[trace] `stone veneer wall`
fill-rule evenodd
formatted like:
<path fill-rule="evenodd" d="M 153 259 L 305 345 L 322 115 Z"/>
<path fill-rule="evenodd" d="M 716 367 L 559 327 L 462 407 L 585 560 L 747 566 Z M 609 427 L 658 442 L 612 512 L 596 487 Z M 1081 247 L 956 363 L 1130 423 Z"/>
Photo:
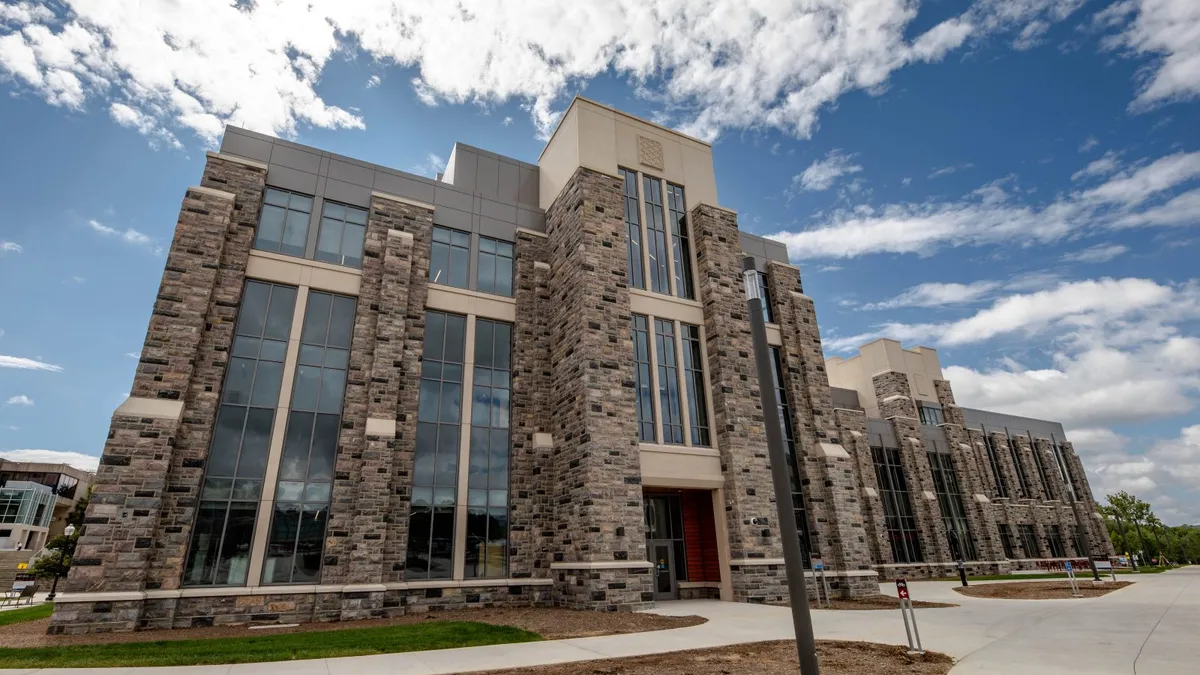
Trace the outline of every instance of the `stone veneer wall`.
<path fill-rule="evenodd" d="M 808 504 L 814 551 L 821 554 L 826 565 L 832 570 L 869 571 L 873 562 L 864 524 L 863 507 L 855 461 L 845 448 L 836 421 L 813 300 L 801 292 L 799 270 L 789 265 L 769 262 L 767 276 L 771 296 L 775 303 L 773 315 L 780 327 L 782 345 L 780 349 L 784 368 L 784 389 L 789 401 L 804 493 Z"/>
<path fill-rule="evenodd" d="M 555 603 L 574 608 L 641 609 L 652 603 L 650 565 L 646 557 L 639 446 L 637 439 L 635 386 L 629 366 L 633 352 L 629 293 L 626 283 L 626 246 L 621 185 L 619 178 L 580 167 L 547 211 L 547 245 L 550 257 L 552 400 L 555 483 Z"/>
<path fill-rule="evenodd" d="M 729 540 L 733 597 L 734 601 L 781 602 L 787 595 L 785 574 L 778 562 L 782 557 L 771 472 L 758 387 L 758 382 L 741 273 L 742 265 L 736 213 L 703 203 L 692 210 L 691 217 L 699 280 L 699 298 L 704 306 L 706 343 L 714 414 L 712 425 L 726 483 L 724 487 L 726 521 Z"/>
<path fill-rule="evenodd" d="M 510 576 L 514 578 L 534 577 L 547 578 L 550 574 L 550 562 L 556 549 L 554 527 L 556 477 L 552 436 L 552 402 L 553 373 L 551 357 L 553 298 L 550 290 L 551 267 L 548 263 L 548 237 L 531 231 L 518 230 L 515 245 L 515 296 L 517 321 L 513 332 L 512 448 L 509 467 L 509 554 Z"/>
<path fill-rule="evenodd" d="M 881 496 L 867 429 L 867 419 L 865 412 L 857 410 L 835 409 L 834 415 L 844 447 L 850 454 L 854 463 L 867 544 L 871 562 L 892 562 L 892 553 L 887 536 L 885 511 Z"/>

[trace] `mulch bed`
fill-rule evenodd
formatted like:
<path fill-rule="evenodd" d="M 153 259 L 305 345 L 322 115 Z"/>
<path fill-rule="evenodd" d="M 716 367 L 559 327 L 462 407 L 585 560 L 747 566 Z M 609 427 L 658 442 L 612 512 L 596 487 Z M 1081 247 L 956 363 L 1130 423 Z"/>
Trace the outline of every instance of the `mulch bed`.
<path fill-rule="evenodd" d="M 264 636 L 286 633 L 325 631 L 420 623 L 431 621 L 472 621 L 490 624 L 511 626 L 538 633 L 546 639 L 559 639 L 642 632 L 686 627 L 704 623 L 706 619 L 696 616 L 667 616 L 654 614 L 622 612 L 593 612 L 551 608 L 482 608 L 442 611 L 407 615 L 395 618 L 339 622 L 307 623 L 291 628 L 249 630 L 247 625 L 232 625 L 197 628 L 80 635 L 46 636 L 49 618 L 0 627 L 0 647 L 39 647 L 126 642 L 144 642 Z"/>
<path fill-rule="evenodd" d="M 810 598 L 810 607 L 814 609 L 849 610 L 899 610 L 899 599 L 896 597 L 881 595 L 842 599 L 834 598 L 830 607 L 826 607 L 823 603 L 818 606 L 814 598 Z M 960 606 L 952 603 L 932 602 L 913 600 L 911 605 L 915 608 L 946 608 Z"/>
<path fill-rule="evenodd" d="M 756 675 L 795 675 L 799 667 L 795 642 L 787 640 L 619 659 L 602 660 L 488 672 L 475 675 L 732 675 L 752 672 Z M 942 675 L 950 670 L 954 660 L 949 656 L 931 651 L 923 655 L 908 655 L 906 647 L 863 642 L 819 641 L 817 645 L 822 675 L 875 675 L 883 673 L 903 673 L 919 675 Z"/>
<path fill-rule="evenodd" d="M 967 587 L 954 587 L 955 592 L 972 597 L 1000 599 L 1069 599 L 1074 598 L 1068 581 L 1047 581 L 1038 582 L 988 583 L 974 584 Z M 1082 598 L 1098 597 L 1130 585 L 1133 582 L 1104 582 L 1095 586 L 1090 580 L 1077 582 Z"/>

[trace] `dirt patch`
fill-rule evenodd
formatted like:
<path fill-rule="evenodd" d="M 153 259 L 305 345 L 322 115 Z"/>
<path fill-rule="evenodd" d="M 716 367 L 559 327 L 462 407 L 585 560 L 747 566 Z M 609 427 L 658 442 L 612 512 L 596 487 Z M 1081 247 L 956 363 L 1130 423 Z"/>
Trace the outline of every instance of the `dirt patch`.
<path fill-rule="evenodd" d="M 512 626 L 537 633 L 547 639 L 560 639 L 652 631 L 686 627 L 704 623 L 706 619 L 696 616 L 667 616 L 655 614 L 622 612 L 594 612 L 549 608 L 479 608 L 412 614 L 395 618 L 340 622 L 306 623 L 296 627 L 250 630 L 246 625 L 83 635 L 46 635 L 49 618 L 0 627 L 0 647 L 41 647 L 71 645 L 205 639 L 260 636 L 288 633 L 326 631 L 420 623 L 432 621 L 473 621 L 490 624 Z"/>
<path fill-rule="evenodd" d="M 723 675 L 752 672 L 756 675 L 795 675 L 799 667 L 795 643 L 791 641 L 778 641 L 619 659 L 603 660 L 488 672 L 478 675 Z M 947 655 L 931 652 L 921 655 L 908 655 L 906 647 L 862 642 L 818 641 L 818 652 L 822 675 L 875 675 L 881 673 L 905 673 L 919 675 L 941 675 L 949 671 L 954 661 Z"/>
<path fill-rule="evenodd" d="M 880 594 L 881 595 L 840 599 L 836 598 L 832 600 L 832 606 L 826 607 L 823 603 L 819 605 L 814 600 L 810 599 L 810 608 L 817 609 L 848 610 L 899 610 L 899 598 Z M 960 606 L 955 604 L 914 600 L 912 604 L 914 608 L 946 608 Z"/>
<path fill-rule="evenodd" d="M 1070 585 L 1067 581 L 1049 581 L 1047 582 L 1024 582 L 977 584 L 966 587 L 954 587 L 955 592 L 972 597 L 1000 599 L 1069 599 L 1073 597 Z M 1079 581 L 1078 586 L 1082 597 L 1098 597 L 1127 586 L 1133 582 L 1105 582 L 1095 586 L 1089 581 Z"/>

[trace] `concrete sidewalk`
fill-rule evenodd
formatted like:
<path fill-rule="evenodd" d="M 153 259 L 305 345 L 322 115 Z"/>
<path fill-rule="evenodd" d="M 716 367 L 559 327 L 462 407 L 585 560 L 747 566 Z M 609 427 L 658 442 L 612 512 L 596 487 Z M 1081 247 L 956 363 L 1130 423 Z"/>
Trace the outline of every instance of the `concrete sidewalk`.
<path fill-rule="evenodd" d="M 960 658 L 952 675 L 986 673 L 1131 673 L 1136 660 L 1138 675 L 1195 673 L 1200 654 L 1194 635 L 1200 620 L 1200 572 L 1199 568 L 1138 577 L 1132 587 L 1096 599 L 1032 601 L 976 599 L 955 594 L 951 582 L 911 582 L 910 589 L 913 599 L 959 603 L 958 608 L 916 610 L 924 647 Z M 656 613 L 706 616 L 708 623 L 692 627 L 646 633 L 347 658 L 220 666 L 49 670 L 0 670 L 0 674 L 69 672 L 75 675 L 251 675 L 435 675 L 630 656 L 792 638 L 789 608 L 710 601 L 663 602 Z M 899 611 L 815 611 L 814 624 L 818 639 L 856 640 L 900 644 L 906 641 Z"/>

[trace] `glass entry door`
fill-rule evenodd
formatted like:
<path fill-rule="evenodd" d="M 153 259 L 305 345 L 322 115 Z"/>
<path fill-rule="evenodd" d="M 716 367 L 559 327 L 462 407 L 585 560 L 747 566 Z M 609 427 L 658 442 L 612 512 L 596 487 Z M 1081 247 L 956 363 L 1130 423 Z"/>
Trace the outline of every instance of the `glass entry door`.
<path fill-rule="evenodd" d="M 654 592 L 655 600 L 669 600 L 677 598 L 677 591 L 674 554 L 674 543 L 670 541 L 653 540 L 648 543 L 648 550 L 651 555 L 651 560 L 654 564 Z"/>

